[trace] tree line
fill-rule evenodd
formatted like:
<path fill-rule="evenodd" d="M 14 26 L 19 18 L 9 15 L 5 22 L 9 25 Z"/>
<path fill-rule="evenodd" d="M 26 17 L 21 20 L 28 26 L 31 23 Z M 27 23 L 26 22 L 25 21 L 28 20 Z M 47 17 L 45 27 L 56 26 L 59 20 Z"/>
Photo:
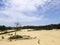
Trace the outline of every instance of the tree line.
<path fill-rule="evenodd" d="M 49 30 L 56 29 L 60 29 L 60 24 L 49 24 L 51 25 L 39 26 L 24 26 L 21 28 L 26 29 L 32 29 L 43 30 Z"/>
<path fill-rule="evenodd" d="M 60 29 L 60 23 L 58 24 L 53 24 L 41 26 L 29 26 L 17 27 L 7 27 L 4 25 L 0 26 L 0 31 L 10 30 L 14 28 L 14 29 L 18 28 L 16 29 L 30 29 L 41 30 L 47 30 L 56 29 Z"/>
<path fill-rule="evenodd" d="M 5 25 L 1 25 L 3 26 L 0 26 L 0 31 L 3 31 L 12 29 L 12 27 L 6 27 Z"/>

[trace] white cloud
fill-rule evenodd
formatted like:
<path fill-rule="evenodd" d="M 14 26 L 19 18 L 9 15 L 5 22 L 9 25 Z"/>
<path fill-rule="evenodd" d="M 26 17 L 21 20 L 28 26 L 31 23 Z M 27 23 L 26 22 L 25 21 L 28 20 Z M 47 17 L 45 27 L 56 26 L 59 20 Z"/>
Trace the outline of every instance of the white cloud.
<path fill-rule="evenodd" d="M 35 6 L 39 5 L 43 5 L 46 1 L 47 0 L 12 0 L 12 3 L 11 3 L 14 8 L 16 7 L 17 8 L 21 10 L 21 9 L 23 10 L 27 9 L 25 10 L 33 10 L 37 8 Z"/>
<path fill-rule="evenodd" d="M 4 18 L 0 18 L 0 21 L 4 22 L 2 21 L 7 22 L 14 22 L 18 20 L 18 21 L 23 22 L 30 22 L 40 20 L 40 21 L 44 20 L 44 15 L 41 15 L 39 18 L 35 16 L 28 16 L 24 14 L 18 12 L 10 11 L 5 11 L 7 10 L 0 12 L 1 13 L 2 13 L 10 17 L 11 18 L 6 19 Z"/>
<path fill-rule="evenodd" d="M 53 5 L 58 5 L 58 3 L 56 4 L 56 1 L 54 1 L 54 0 L 52 1 L 52 0 L 7 0 L 4 2 L 6 4 L 6 8 L 4 10 L 0 10 L 0 13 L 2 13 L 10 17 L 10 18 L 6 19 L 5 18 L 0 18 L 0 20 L 1 22 L 16 22 L 17 20 L 21 22 L 33 22 L 33 21 L 43 21 L 47 19 L 44 17 L 44 15 L 39 15 L 41 17 L 33 16 L 34 14 L 32 13 L 32 16 L 27 15 L 21 12 L 30 11 L 31 12 L 31 11 L 37 11 L 37 8 L 38 6 L 41 6 L 42 9 L 43 9 L 42 12 L 43 12 L 43 10 L 45 11 L 50 8 L 51 6 L 53 6 Z M 49 4 L 48 6 L 46 5 L 47 2 L 53 2 Z M 59 1 L 58 2 L 59 2 Z M 7 2 L 7 3 L 6 3 Z M 28 12 L 27 13 L 28 13 Z"/>
<path fill-rule="evenodd" d="M 39 21 L 44 20 L 44 15 L 43 18 L 41 14 L 39 18 L 35 16 L 33 16 L 31 17 L 24 14 L 22 12 L 27 10 L 30 11 L 36 11 L 37 10 L 36 6 L 40 5 L 44 5 L 47 0 L 6 0 L 7 3 L 4 3 L 7 5 L 5 6 L 9 8 L 5 8 L 5 10 L 0 11 L 0 13 L 2 13 L 9 16 L 11 18 L 7 19 L 0 19 L 0 21 L 3 20 L 7 21 L 8 22 L 9 21 L 10 22 L 14 21 L 13 22 L 17 20 L 18 19 L 20 20 L 18 21 L 26 22 L 30 22 L 39 20 L 41 20 Z M 32 15 L 33 15 L 33 14 L 32 13 Z"/>

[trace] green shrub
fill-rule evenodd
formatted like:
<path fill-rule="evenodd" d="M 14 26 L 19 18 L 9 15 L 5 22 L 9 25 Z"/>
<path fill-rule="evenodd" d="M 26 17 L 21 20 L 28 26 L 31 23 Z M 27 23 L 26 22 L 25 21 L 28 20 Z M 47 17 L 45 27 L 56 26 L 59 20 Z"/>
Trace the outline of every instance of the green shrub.
<path fill-rule="evenodd" d="M 10 39 L 17 39 L 24 38 L 22 36 L 18 35 L 14 36 L 8 38 Z"/>

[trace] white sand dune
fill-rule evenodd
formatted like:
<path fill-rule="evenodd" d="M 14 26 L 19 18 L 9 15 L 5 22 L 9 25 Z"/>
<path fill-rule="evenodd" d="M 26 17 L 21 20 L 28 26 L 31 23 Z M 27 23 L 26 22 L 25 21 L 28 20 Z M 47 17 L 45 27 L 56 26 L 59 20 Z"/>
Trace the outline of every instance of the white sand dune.
<path fill-rule="evenodd" d="M 45 31 L 47 30 L 42 30 L 40 31 L 18 31 L 17 34 L 20 35 L 27 35 L 33 37 L 38 37 L 35 39 L 30 39 L 26 40 L 28 39 L 24 40 L 19 40 L 10 42 L 6 39 L 10 36 L 9 35 L 5 34 L 3 36 L 6 38 L 2 40 L 1 37 L 2 35 L 0 35 L 0 45 L 60 45 L 60 30 L 53 30 Z M 40 44 L 38 44 L 38 40 L 40 39 Z M 28 30 L 27 28 L 26 30 Z M 14 33 L 13 32 L 13 34 L 14 34 Z"/>

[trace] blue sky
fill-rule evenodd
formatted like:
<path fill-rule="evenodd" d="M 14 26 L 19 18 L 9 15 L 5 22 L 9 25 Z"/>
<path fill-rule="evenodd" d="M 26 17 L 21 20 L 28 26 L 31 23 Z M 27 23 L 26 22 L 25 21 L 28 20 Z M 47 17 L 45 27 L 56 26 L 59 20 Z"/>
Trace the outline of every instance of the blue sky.
<path fill-rule="evenodd" d="M 16 24 L 14 23 L 18 21 L 21 25 L 42 25 L 55 24 L 60 23 L 60 0 L 0 0 L 0 25 L 13 26 Z"/>

